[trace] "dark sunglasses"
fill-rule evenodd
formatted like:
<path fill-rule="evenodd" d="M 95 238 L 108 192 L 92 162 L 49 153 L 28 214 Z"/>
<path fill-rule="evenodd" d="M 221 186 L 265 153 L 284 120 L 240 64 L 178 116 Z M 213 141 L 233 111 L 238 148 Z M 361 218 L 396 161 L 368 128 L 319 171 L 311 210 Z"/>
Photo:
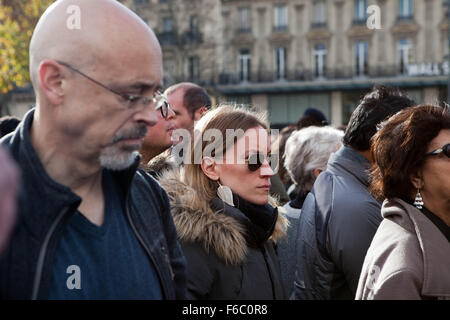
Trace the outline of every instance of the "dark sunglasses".
<path fill-rule="evenodd" d="M 438 154 L 442 153 L 448 157 L 449 159 L 450 157 L 450 142 L 442 147 L 431 152 L 426 154 L 427 156 L 430 155 L 438 155 Z"/>
<path fill-rule="evenodd" d="M 267 155 L 260 153 L 255 153 L 250 155 L 249 155 L 247 160 L 246 161 L 248 168 L 251 172 L 254 172 L 258 170 L 263 164 L 266 158 L 272 170 L 275 172 L 278 164 L 276 154 L 271 155 Z"/>

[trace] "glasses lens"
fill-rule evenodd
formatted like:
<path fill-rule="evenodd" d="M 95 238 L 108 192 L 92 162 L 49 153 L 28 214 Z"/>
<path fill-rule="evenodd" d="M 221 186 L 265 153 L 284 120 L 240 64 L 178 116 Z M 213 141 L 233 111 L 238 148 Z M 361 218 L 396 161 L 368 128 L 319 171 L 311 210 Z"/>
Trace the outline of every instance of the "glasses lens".
<path fill-rule="evenodd" d="M 443 149 L 443 153 L 448 157 L 450 158 L 450 144 L 446 144 L 442 149 Z"/>
<path fill-rule="evenodd" d="M 261 154 L 256 153 L 256 154 L 249 155 L 248 162 L 248 169 L 253 172 L 258 170 L 262 165 L 265 159 L 265 155 Z"/>
<path fill-rule="evenodd" d="M 267 159 L 268 159 L 269 164 L 271 168 L 274 173 L 277 173 L 278 169 L 278 162 L 279 164 L 278 158 L 278 154 L 276 153 L 269 155 Z"/>
<path fill-rule="evenodd" d="M 163 118 L 167 118 L 168 116 L 168 112 L 169 106 L 167 100 L 163 94 L 161 92 L 157 91 L 155 94 L 154 98 L 155 106 L 155 110 L 160 109 L 161 114 Z"/>
<path fill-rule="evenodd" d="M 167 101 L 163 101 L 161 108 L 161 111 L 162 117 L 167 118 L 168 116 L 168 114 L 169 106 Z"/>

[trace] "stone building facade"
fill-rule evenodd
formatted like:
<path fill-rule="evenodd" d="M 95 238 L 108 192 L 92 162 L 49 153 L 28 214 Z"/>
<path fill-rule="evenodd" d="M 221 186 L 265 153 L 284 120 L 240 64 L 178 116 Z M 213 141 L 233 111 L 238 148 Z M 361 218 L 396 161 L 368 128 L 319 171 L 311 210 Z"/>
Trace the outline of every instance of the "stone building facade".
<path fill-rule="evenodd" d="M 155 31 L 163 49 L 165 86 L 182 81 L 193 81 L 207 88 L 216 102 L 231 101 L 250 105 L 269 112 L 271 124 L 276 127 L 296 122 L 307 107 L 314 107 L 322 110 L 333 125 L 346 124 L 360 97 L 376 84 L 385 84 L 399 87 L 419 102 L 440 103 L 447 100 L 449 45 L 447 38 L 448 22 L 446 16 L 445 0 L 123 0 L 122 2 L 143 18 Z"/>
<path fill-rule="evenodd" d="M 414 98 L 418 103 L 427 102 L 438 103 L 447 99 L 448 67 L 448 44 L 445 0 L 214 0 L 183 1 L 179 0 L 139 0 L 132 4 L 141 8 L 137 11 L 156 31 L 163 47 L 166 84 L 186 80 L 194 81 L 205 86 L 221 101 L 228 100 L 250 105 L 269 111 L 271 123 L 276 126 L 295 122 L 307 107 L 320 108 L 335 125 L 345 124 L 361 96 L 375 84 L 386 84 L 400 87 Z M 368 19 L 374 22 L 368 27 Z M 168 31 L 177 36 L 170 37 Z"/>

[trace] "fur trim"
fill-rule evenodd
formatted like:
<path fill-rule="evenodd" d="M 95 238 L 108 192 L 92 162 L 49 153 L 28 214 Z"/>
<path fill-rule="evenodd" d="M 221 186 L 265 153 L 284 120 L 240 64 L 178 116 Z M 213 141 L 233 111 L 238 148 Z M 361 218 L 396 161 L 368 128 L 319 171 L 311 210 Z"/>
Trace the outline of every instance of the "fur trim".
<path fill-rule="evenodd" d="M 242 263 L 245 259 L 248 249 L 246 243 L 245 236 L 246 230 L 244 226 L 234 218 L 222 214 L 221 211 L 214 211 L 210 208 L 209 204 L 199 197 L 198 192 L 188 185 L 182 182 L 178 170 L 171 170 L 163 173 L 159 181 L 168 194 L 171 206 L 171 211 L 177 231 L 179 240 L 186 243 L 201 243 L 208 253 L 211 248 L 215 252 L 217 256 L 227 264 L 237 265 Z M 277 221 L 271 240 L 275 241 L 280 237 L 285 236 L 288 221 L 280 211 Z"/>

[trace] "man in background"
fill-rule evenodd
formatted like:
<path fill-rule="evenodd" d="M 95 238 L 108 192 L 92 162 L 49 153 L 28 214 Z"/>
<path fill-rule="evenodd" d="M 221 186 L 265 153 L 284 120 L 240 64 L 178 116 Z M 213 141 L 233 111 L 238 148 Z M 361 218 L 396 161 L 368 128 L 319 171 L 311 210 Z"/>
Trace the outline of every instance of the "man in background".
<path fill-rule="evenodd" d="M 381 205 L 369 192 L 369 179 L 368 172 L 373 161 L 370 152 L 370 139 L 376 133 L 378 124 L 402 109 L 413 106 L 414 102 L 400 92 L 386 87 L 378 87 L 364 97 L 352 115 L 343 139 L 343 146 L 329 158 L 326 171 L 322 172 L 315 181 L 313 188 L 304 201 L 300 217 L 297 244 L 297 271 L 294 283 L 294 298 L 302 300 L 354 299 L 361 270 L 367 250 L 382 219 L 381 212 Z"/>

